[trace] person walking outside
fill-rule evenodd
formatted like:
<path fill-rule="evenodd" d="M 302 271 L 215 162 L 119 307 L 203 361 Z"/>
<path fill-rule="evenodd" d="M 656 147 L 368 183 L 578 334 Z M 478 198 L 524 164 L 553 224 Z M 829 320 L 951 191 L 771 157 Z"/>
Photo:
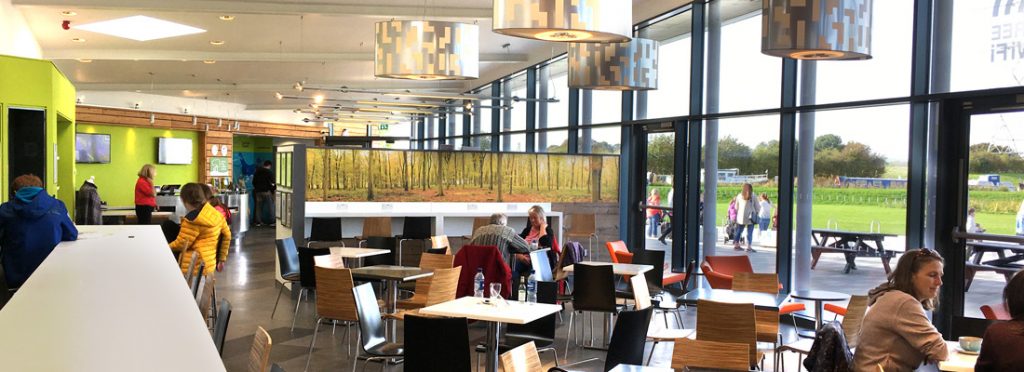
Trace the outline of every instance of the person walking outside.
<path fill-rule="evenodd" d="M 135 208 L 138 224 L 143 225 L 151 224 L 152 213 L 156 208 L 156 202 L 153 181 L 157 173 L 155 167 L 151 164 L 145 164 L 139 171 L 134 193 L 135 203 Z"/>
<path fill-rule="evenodd" d="M 740 245 L 740 240 L 743 235 L 743 231 L 747 229 L 747 252 L 755 252 L 752 248 L 752 237 L 754 226 L 757 222 L 756 218 L 759 216 L 759 206 L 755 199 L 751 183 L 743 184 L 741 193 L 737 195 L 735 200 L 736 204 L 737 212 L 736 220 L 737 226 L 734 239 L 734 249 L 739 251 L 743 250 Z"/>
<path fill-rule="evenodd" d="M 660 222 L 660 209 L 648 208 L 646 214 L 648 221 L 647 237 L 652 238 L 658 238 L 658 226 Z M 652 188 L 649 196 L 646 201 L 647 206 L 660 206 L 661 197 L 658 191 L 656 188 Z"/>
<path fill-rule="evenodd" d="M 254 191 L 255 204 L 254 219 L 256 226 L 261 226 L 265 224 L 269 226 L 273 226 L 275 217 L 273 202 L 273 194 L 275 187 L 273 171 L 271 169 L 272 163 L 268 160 L 263 162 L 262 167 L 258 167 L 254 172 L 252 180 L 252 184 Z M 263 222 L 264 211 L 269 206 L 271 223 Z"/>
<path fill-rule="evenodd" d="M 767 193 L 761 193 L 759 200 L 758 224 L 759 228 L 759 238 L 764 235 L 769 228 L 771 223 L 773 209 L 773 205 L 768 197 Z"/>

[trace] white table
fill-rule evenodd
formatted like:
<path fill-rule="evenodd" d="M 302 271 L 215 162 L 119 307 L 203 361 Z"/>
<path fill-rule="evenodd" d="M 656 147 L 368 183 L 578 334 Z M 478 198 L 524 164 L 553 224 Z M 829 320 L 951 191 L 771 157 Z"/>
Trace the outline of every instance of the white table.
<path fill-rule="evenodd" d="M 474 297 L 465 297 L 420 309 L 420 314 L 450 317 L 461 317 L 488 322 L 487 336 L 486 340 L 487 348 L 487 355 L 486 372 L 497 372 L 498 358 L 498 330 L 501 323 L 520 324 L 525 324 L 557 312 L 561 310 L 561 306 L 552 304 L 515 302 L 506 300 L 507 304 L 498 305 L 484 303 L 483 299 Z"/>
<path fill-rule="evenodd" d="M 362 266 L 362 258 L 387 254 L 391 252 L 389 249 L 367 248 L 334 247 L 330 247 L 331 255 L 339 257 L 343 259 L 354 259 L 358 261 L 357 266 Z"/>
<path fill-rule="evenodd" d="M 940 371 L 969 372 L 973 372 L 978 358 L 978 354 L 968 354 L 957 351 L 959 345 L 958 341 L 946 341 L 948 352 L 948 360 L 946 361 L 939 362 L 938 367 Z"/>
<path fill-rule="evenodd" d="M 594 266 L 606 266 L 611 265 L 613 269 L 614 275 L 633 276 L 639 275 L 653 269 L 653 265 L 637 264 L 614 263 L 590 261 L 578 262 L 580 264 Z M 574 265 L 570 265 L 563 268 L 564 272 L 571 273 L 574 271 Z"/>
<path fill-rule="evenodd" d="M 159 226 L 79 226 L 79 241 L 60 243 L 0 312 L 0 362 L 3 370 L 18 371 L 225 371 L 224 366 L 190 290 Z"/>

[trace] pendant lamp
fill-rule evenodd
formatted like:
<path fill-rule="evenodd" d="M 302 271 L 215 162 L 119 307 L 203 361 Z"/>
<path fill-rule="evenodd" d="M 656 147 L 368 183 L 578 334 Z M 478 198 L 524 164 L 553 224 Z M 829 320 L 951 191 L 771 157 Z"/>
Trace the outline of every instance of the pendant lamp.
<path fill-rule="evenodd" d="M 870 59 L 873 0 L 763 0 L 763 16 L 762 53 L 773 56 L 809 60 L 861 60 Z"/>
<path fill-rule="evenodd" d="M 375 76 L 387 78 L 426 80 L 455 80 L 474 79 L 479 76 L 479 26 L 470 24 L 436 21 L 413 21 L 391 20 L 376 23 L 375 58 Z"/>
<path fill-rule="evenodd" d="M 657 89 L 658 62 L 658 53 L 659 43 L 655 40 L 639 38 L 634 38 L 630 41 L 621 43 L 570 43 L 568 55 L 569 67 L 569 87 L 574 88 L 604 90 L 650 90 Z"/>
<path fill-rule="evenodd" d="M 623 42 L 631 39 L 632 31 L 632 1 L 624 0 L 493 0 L 493 31 L 505 35 L 549 41 L 568 42 Z"/>

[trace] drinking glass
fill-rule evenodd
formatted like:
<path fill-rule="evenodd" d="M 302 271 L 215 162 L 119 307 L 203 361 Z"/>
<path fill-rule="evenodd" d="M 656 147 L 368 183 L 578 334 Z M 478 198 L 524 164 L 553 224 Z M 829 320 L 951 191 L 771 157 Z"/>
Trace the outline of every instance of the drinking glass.
<path fill-rule="evenodd" d="M 501 298 L 501 287 L 502 287 L 501 283 L 491 283 L 490 286 L 490 298 L 494 299 L 498 299 Z"/>

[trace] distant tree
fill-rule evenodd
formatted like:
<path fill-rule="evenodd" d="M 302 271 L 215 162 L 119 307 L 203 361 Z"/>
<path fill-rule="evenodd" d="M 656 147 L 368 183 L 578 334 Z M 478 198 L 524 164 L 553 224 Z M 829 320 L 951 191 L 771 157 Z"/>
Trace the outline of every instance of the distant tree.
<path fill-rule="evenodd" d="M 842 139 L 838 135 L 830 134 L 824 134 L 826 135 L 818 136 L 815 140 L 814 147 L 816 151 L 821 151 L 829 149 L 842 150 L 844 146 Z"/>
<path fill-rule="evenodd" d="M 779 157 L 780 146 L 778 140 L 769 140 L 771 141 L 759 143 L 753 150 L 750 168 L 750 173 L 759 173 L 767 171 L 769 179 L 778 175 Z"/>
<path fill-rule="evenodd" d="M 880 177 L 885 171 L 886 159 L 879 154 L 873 152 L 869 146 L 856 142 L 849 142 L 842 146 L 841 150 L 834 148 L 827 148 L 816 152 L 814 162 L 815 175 L 823 176 Z"/>
<path fill-rule="evenodd" d="M 969 154 L 969 168 L 971 173 L 1019 173 L 1024 172 L 1024 158 L 1010 147 L 985 143 L 970 145 Z"/>
<path fill-rule="evenodd" d="M 647 170 L 659 174 L 673 174 L 675 142 L 674 136 L 654 136 L 648 143 L 647 153 L 648 161 Z"/>
<path fill-rule="evenodd" d="M 752 151 L 749 146 L 740 142 L 735 138 L 731 136 L 726 136 L 718 140 L 718 165 L 719 169 L 739 168 L 741 173 L 749 173 L 752 159 Z"/>

